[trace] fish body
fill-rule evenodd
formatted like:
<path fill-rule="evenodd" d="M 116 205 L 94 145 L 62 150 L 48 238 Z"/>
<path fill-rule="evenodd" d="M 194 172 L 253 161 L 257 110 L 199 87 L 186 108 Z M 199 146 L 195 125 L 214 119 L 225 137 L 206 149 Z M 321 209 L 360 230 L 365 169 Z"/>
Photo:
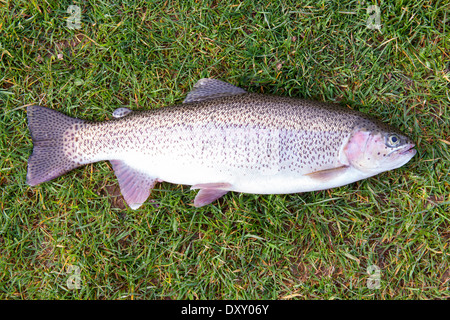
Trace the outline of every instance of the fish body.
<path fill-rule="evenodd" d="M 38 106 L 30 106 L 27 110 L 34 148 L 28 164 L 27 183 L 33 185 L 50 180 L 81 165 L 106 160 L 110 161 L 116 174 L 124 198 L 131 208 L 136 209 L 146 200 L 156 182 L 163 181 L 178 184 L 192 185 L 192 189 L 200 190 L 194 202 L 194 206 L 202 206 L 210 203 L 230 191 L 260 194 L 283 194 L 327 189 L 340 186 L 400 167 L 410 160 L 415 154 L 414 143 L 400 132 L 362 113 L 335 105 L 287 97 L 272 96 L 246 92 L 242 89 L 218 80 L 201 79 L 187 97 L 183 104 L 145 111 L 132 111 L 126 108 L 120 108 L 113 112 L 115 119 L 103 122 L 91 122 L 69 117 L 53 110 Z"/>

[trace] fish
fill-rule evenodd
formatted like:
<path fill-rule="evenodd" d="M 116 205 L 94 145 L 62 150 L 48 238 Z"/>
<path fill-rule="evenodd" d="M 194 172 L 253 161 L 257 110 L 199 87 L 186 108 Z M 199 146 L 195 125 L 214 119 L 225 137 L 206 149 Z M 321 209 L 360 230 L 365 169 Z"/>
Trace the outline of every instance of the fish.
<path fill-rule="evenodd" d="M 398 130 L 371 116 L 340 105 L 291 97 L 268 95 L 250 92 L 221 80 L 206 78 L 199 80 L 181 104 L 147 110 L 137 111 L 122 107 L 113 111 L 111 120 L 96 122 L 73 118 L 57 111 L 38 105 L 27 106 L 27 117 L 33 145 L 33 150 L 28 162 L 26 182 L 30 187 L 52 180 L 80 166 L 101 161 L 109 161 L 117 178 L 122 195 L 130 208 L 136 210 L 146 201 L 156 183 L 163 181 L 179 185 L 190 185 L 192 190 L 199 190 L 193 202 L 193 207 L 201 207 L 212 203 L 231 191 L 252 194 L 288 194 L 330 189 L 352 183 L 403 166 L 416 154 L 415 145 L 411 139 Z"/>

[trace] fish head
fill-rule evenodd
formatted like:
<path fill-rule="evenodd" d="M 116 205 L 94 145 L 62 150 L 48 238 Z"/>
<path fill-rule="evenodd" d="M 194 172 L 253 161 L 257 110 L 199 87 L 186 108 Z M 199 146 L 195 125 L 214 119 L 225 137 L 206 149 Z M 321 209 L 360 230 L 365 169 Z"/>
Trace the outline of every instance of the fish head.
<path fill-rule="evenodd" d="M 386 171 L 398 168 L 405 164 L 416 154 L 415 145 L 411 139 L 401 133 L 387 127 L 382 129 L 378 128 L 369 129 L 361 128 L 357 129 L 353 132 L 344 148 L 344 152 L 350 165 L 362 172 L 369 175 L 374 175 Z"/>

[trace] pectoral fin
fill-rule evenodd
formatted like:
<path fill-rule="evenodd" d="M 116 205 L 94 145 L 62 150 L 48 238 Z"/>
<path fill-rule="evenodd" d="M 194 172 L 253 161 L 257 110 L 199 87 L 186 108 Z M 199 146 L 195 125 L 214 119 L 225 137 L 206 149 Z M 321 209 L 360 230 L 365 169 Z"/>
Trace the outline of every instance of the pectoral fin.
<path fill-rule="evenodd" d="M 322 181 L 328 181 L 341 175 L 345 173 L 349 167 L 347 166 L 343 166 L 335 168 L 313 172 L 305 175 L 313 179 L 319 180 Z"/>
<path fill-rule="evenodd" d="M 132 210 L 136 210 L 145 202 L 149 195 L 151 190 L 155 184 L 158 179 L 149 176 L 128 165 L 124 162 L 119 160 L 110 160 L 111 164 L 118 179 L 121 192 L 126 202 Z"/>
<path fill-rule="evenodd" d="M 211 203 L 224 195 L 231 189 L 231 185 L 228 183 L 207 183 L 205 184 L 199 184 L 191 186 L 191 190 L 200 189 L 200 190 L 194 200 L 194 206 L 199 207 L 204 206 Z"/>

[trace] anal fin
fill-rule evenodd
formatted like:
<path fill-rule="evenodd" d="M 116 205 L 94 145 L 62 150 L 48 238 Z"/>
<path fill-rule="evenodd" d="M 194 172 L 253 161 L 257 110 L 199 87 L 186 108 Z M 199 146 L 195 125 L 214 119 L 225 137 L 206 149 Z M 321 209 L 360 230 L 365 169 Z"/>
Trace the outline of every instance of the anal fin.
<path fill-rule="evenodd" d="M 116 176 L 117 176 L 122 195 L 131 209 L 136 210 L 144 203 L 150 194 L 151 189 L 153 188 L 158 179 L 150 176 L 128 165 L 124 162 L 120 160 L 110 160 Z"/>
<path fill-rule="evenodd" d="M 226 194 L 232 188 L 231 184 L 227 183 L 206 183 L 204 184 L 196 184 L 191 187 L 192 190 L 199 189 L 200 190 L 194 200 L 194 207 L 201 207 L 209 204 Z"/>

